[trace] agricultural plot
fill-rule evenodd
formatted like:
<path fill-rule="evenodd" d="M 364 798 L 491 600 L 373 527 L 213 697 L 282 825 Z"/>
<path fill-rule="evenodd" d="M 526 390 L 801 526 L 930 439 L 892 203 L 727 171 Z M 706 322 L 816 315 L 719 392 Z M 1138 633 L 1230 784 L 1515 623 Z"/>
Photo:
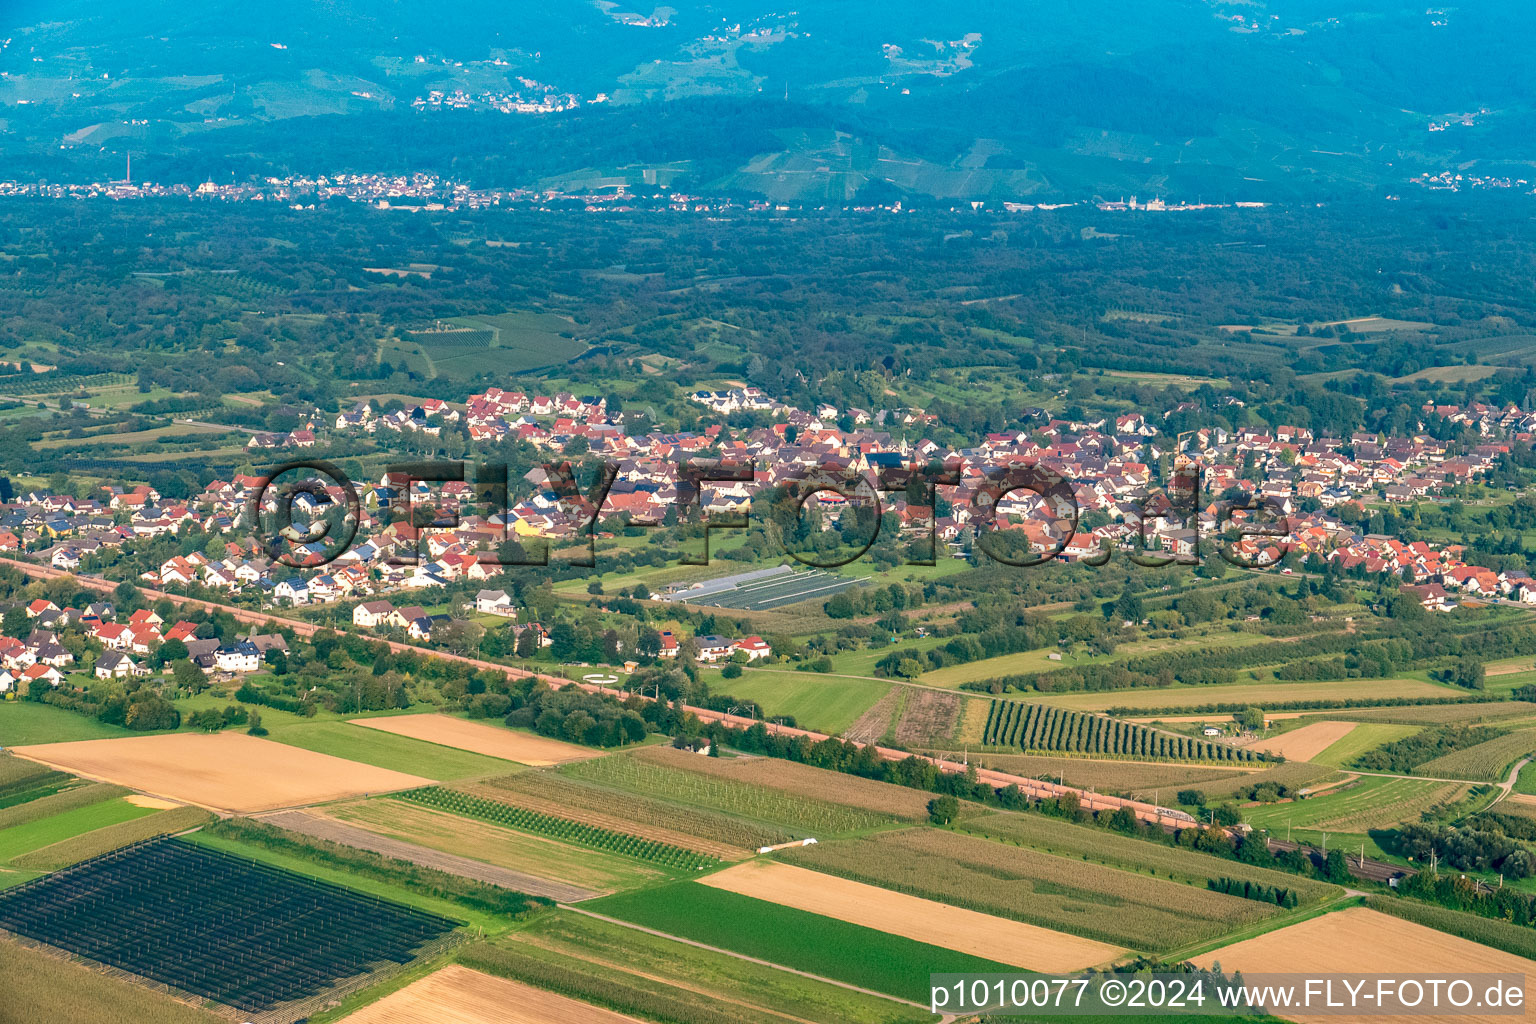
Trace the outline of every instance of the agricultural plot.
<path fill-rule="evenodd" d="M 413 331 L 410 338 L 430 353 L 442 376 L 469 377 L 493 367 L 501 373 L 519 373 L 567 362 L 586 351 L 587 344 L 573 336 L 576 326 L 571 320 L 554 314 L 525 311 L 516 311 L 498 315 L 454 317 L 447 321 L 448 329 Z M 443 350 L 443 359 L 438 359 L 437 350 Z"/>
<path fill-rule="evenodd" d="M 971 762 L 980 766 L 1011 774 L 1034 778 L 1045 776 L 1071 786 L 1109 793 L 1141 793 L 1149 795 L 1159 789 L 1173 790 L 1206 783 L 1217 784 L 1240 781 L 1246 785 L 1258 780 L 1267 769 L 1263 765 L 1224 766 L 1147 762 L 1124 759 L 1107 760 L 1082 757 L 964 752 Z M 963 751 L 934 751 L 955 760 L 962 757 Z"/>
<path fill-rule="evenodd" d="M 1186 761 L 1253 762 L 1257 757 L 1253 751 L 1161 731 L 1124 720 L 1077 712 L 1061 708 L 1017 701 L 995 700 L 991 704 L 983 736 L 984 743 L 989 746 L 1021 748 L 1026 751 L 1048 751 L 1165 759 Z"/>
<path fill-rule="evenodd" d="M 1347 700 L 1376 701 L 1403 698 L 1442 698 L 1456 695 L 1446 688 L 1422 681 L 1409 679 L 1371 680 L 1358 679 L 1337 681 L 1243 683 L 1197 686 L 1175 686 L 1146 689 L 1032 695 L 1031 699 L 1051 705 L 1085 711 L 1101 711 L 1113 708 L 1146 709 L 1187 708 L 1194 712 L 1212 705 L 1253 705 L 1262 707 L 1291 702 Z M 1352 720 L 1357 717 L 1352 710 L 1348 715 Z"/>
<path fill-rule="evenodd" d="M 155 810 L 137 806 L 118 796 L 10 827 L 0 831 L 0 862 L 8 862 L 23 854 L 70 839 L 82 834 L 153 814 Z"/>
<path fill-rule="evenodd" d="M 1111 944 L 1147 951 L 1163 950 L 1214 937 L 1277 911 L 1275 906 L 1074 859 L 1029 852 L 992 840 L 923 828 L 912 829 L 786 851 L 777 855 L 789 862 L 888 889 Z"/>
<path fill-rule="evenodd" d="M 647 762 L 678 768 L 684 771 L 759 787 L 815 801 L 824 801 L 909 820 L 926 820 L 929 795 L 906 787 L 845 774 L 781 759 L 764 757 L 709 758 L 691 754 L 668 747 L 649 747 L 635 752 L 634 757 Z"/>
<path fill-rule="evenodd" d="M 27 701 L 0 701 L 0 747 L 13 748 L 18 746 L 133 736 L 127 729 L 102 723 L 96 720 L 59 707 Z"/>
<path fill-rule="evenodd" d="M 250 1013 L 322 995 L 338 982 L 410 961 L 454 929 L 453 922 L 178 841 L 166 839 L 110 854 L 0 893 L 0 927 L 145 978 Z M 278 950 L 287 962 L 282 970 L 272 970 L 272 957 Z"/>
<path fill-rule="evenodd" d="M 1293 790 L 1312 787 L 1339 773 L 1328 767 L 1306 762 L 1292 762 L 1272 764 L 1262 770 L 1249 773 L 1227 773 L 1224 777 L 1180 787 L 1198 790 L 1207 803 L 1216 803 L 1239 794 L 1260 783 L 1272 783 Z"/>
<path fill-rule="evenodd" d="M 1334 767 L 1342 767 L 1368 751 L 1389 743 L 1406 738 L 1417 732 L 1423 727 L 1416 725 L 1376 722 L 1358 723 L 1333 743 L 1306 760 Z"/>
<path fill-rule="evenodd" d="M 631 1024 L 633 1019 L 560 995 L 451 964 L 347 1017 L 348 1024 L 546 1024 L 557 1021 L 567 1024 Z"/>
<path fill-rule="evenodd" d="M 512 772 L 518 769 L 513 762 L 381 730 L 364 728 L 351 723 L 302 721 L 291 724 L 272 724 L 269 738 L 278 742 L 352 761 L 442 781 Z"/>
<path fill-rule="evenodd" d="M 748 581 L 726 587 L 683 591 L 662 599 L 718 608 L 747 611 L 763 611 L 813 599 L 823 601 L 840 592 L 859 585 L 862 581 L 856 578 L 842 576 L 823 570 L 814 569 L 784 573 Z"/>
<path fill-rule="evenodd" d="M 835 980 L 919 1002 L 926 1000 L 929 973 L 1006 972 L 1010 967 L 998 962 L 689 881 L 684 881 L 592 901 L 584 909 L 665 933 Z"/>
<path fill-rule="evenodd" d="M 1255 749 L 1262 749 L 1273 755 L 1282 756 L 1288 760 L 1309 761 L 1344 738 L 1356 727 L 1356 723 L 1344 721 L 1320 721 L 1306 724 L 1272 738 L 1261 739 L 1253 745 Z"/>
<path fill-rule="evenodd" d="M 55 870 L 148 840 L 174 834 L 206 824 L 211 816 L 201 808 L 185 806 L 172 809 L 158 810 L 114 824 L 98 827 L 36 849 L 15 858 L 12 866 L 27 870 Z"/>
<path fill-rule="evenodd" d="M 623 832 L 611 830 L 448 789 L 435 787 L 401 793 L 397 799 L 523 831 L 618 854 L 670 870 L 695 871 L 714 866 L 719 859 L 704 854 Z"/>
<path fill-rule="evenodd" d="M 717 777 L 629 755 L 621 755 L 569 765 L 563 770 L 576 777 L 642 795 L 782 827 L 784 839 L 845 833 L 891 824 L 896 820 L 892 815 L 863 810 L 827 801 L 767 789 L 732 779 Z"/>
<path fill-rule="evenodd" d="M 544 766 L 601 755 L 602 751 L 507 728 L 481 724 L 438 714 L 414 714 L 352 720 L 351 724 L 527 765 Z"/>
<path fill-rule="evenodd" d="M 7 1020 L 18 1022 L 46 1021 L 55 1024 L 226 1024 L 225 1019 L 156 991 L 136 985 L 9 940 L 0 940 L 0 976 L 5 979 L 4 1011 Z"/>
<path fill-rule="evenodd" d="M 1362 722 L 1378 722 L 1431 725 L 1458 722 L 1495 721 L 1499 719 L 1536 714 L 1536 704 L 1519 701 L 1479 702 L 1438 705 L 1409 706 L 1353 710 L 1330 713 Z"/>
<path fill-rule="evenodd" d="M 1466 796 L 1471 787 L 1458 784 L 1362 775 L 1356 782 L 1326 791 L 1305 800 L 1243 808 L 1244 819 L 1251 825 L 1283 836 L 1288 826 L 1299 829 L 1363 834 L 1369 830 L 1418 821 L 1422 813 L 1438 806 L 1455 802 Z"/>
<path fill-rule="evenodd" d="M 1444 778 L 1454 778 L 1493 782 L 1503 780 L 1514 763 L 1523 757 L 1536 753 L 1536 730 L 1518 730 L 1429 761 L 1414 767 L 1415 774 Z"/>
<path fill-rule="evenodd" d="M 963 823 L 962 830 L 1063 857 L 1078 858 L 1205 888 L 1210 880 L 1225 877 L 1293 891 L 1301 903 L 1339 894 L 1338 886 L 1195 851 L 1163 845 L 1093 827 L 1022 813 L 994 812 Z"/>
<path fill-rule="evenodd" d="M 428 779 L 356 763 L 302 749 L 234 733 L 201 734 L 181 733 L 124 739 L 97 740 L 15 748 L 15 753 L 56 768 L 221 811 L 259 811 L 319 802 L 345 797 L 416 787 L 429 783 Z"/>
<path fill-rule="evenodd" d="M 9 808 L 49 797 L 75 784 L 75 780 L 65 773 L 54 771 L 30 761 L 0 754 L 0 822 L 5 819 L 4 811 Z"/>
<path fill-rule="evenodd" d="M 724 814 L 686 806 L 572 778 L 555 771 L 536 771 L 455 786 L 456 790 L 616 831 L 624 831 L 731 860 L 743 857 L 746 852 L 792 838 L 786 830 Z"/>
<path fill-rule="evenodd" d="M 1457 973 L 1497 973 L 1528 974 L 1529 960 L 1368 909 L 1356 907 L 1320 916 L 1195 957 L 1194 964 L 1207 969 L 1219 961 L 1224 972 L 1324 974 L 1347 968 L 1351 972 L 1414 976 L 1442 976 L 1450 964 Z M 1454 1019 L 1465 1024 L 1497 1024 L 1512 1018 L 1495 1014 L 1457 1015 Z M 1424 1021 L 1425 1017 L 1398 1016 L 1372 1018 L 1384 1022 Z M 1297 1021 L 1338 1021 L 1339 1017 L 1291 1015 Z M 1532 992 L 1528 983 L 1526 991 L 1527 1005 Z"/>
<path fill-rule="evenodd" d="M 766 717 L 792 716 L 798 726 L 835 735 L 843 733 L 866 711 L 892 690 L 893 684 L 889 682 L 832 677 L 806 672 L 763 670 L 749 670 L 739 677 L 730 681 L 711 676 L 711 685 L 714 692 L 730 694 L 738 699 L 755 702 L 763 709 Z"/>
<path fill-rule="evenodd" d="M 1118 947 L 889 890 L 840 877 L 772 861 L 754 859 L 700 880 L 705 885 L 892 934 L 1000 961 L 1025 969 L 1058 973 L 1074 971 L 1113 959 L 1125 951 Z"/>

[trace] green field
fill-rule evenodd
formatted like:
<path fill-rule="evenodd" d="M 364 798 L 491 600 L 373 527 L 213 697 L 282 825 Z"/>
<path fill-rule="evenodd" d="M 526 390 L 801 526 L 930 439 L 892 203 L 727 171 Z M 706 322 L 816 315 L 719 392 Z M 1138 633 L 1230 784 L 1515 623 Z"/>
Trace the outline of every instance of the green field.
<path fill-rule="evenodd" d="M 1002 964 L 692 882 L 685 881 L 583 903 L 583 909 L 723 949 L 915 1001 L 926 1001 L 929 973 L 1010 972 L 1014 970 Z"/>
<path fill-rule="evenodd" d="M 1025 673 L 1042 673 L 1084 664 L 1101 663 L 1183 649 L 1224 648 L 1268 642 L 1270 638 L 1260 634 L 1223 631 L 1175 639 L 1165 638 L 1138 641 L 1121 645 L 1113 655 L 1093 655 L 1081 652 L 1064 652 L 1058 648 L 1044 648 L 998 656 L 930 671 L 920 676 L 921 682 L 943 686 L 957 686 L 963 683 Z M 1051 654 L 1061 655 L 1060 660 L 1051 660 Z"/>
<path fill-rule="evenodd" d="M 156 809 L 134 806 L 121 797 L 111 799 L 61 812 L 57 814 L 8 828 L 0 833 L 0 861 L 9 861 L 21 855 L 98 829 L 154 814 Z"/>
<path fill-rule="evenodd" d="M 1521 758 L 1536 753 L 1536 730 L 1520 729 L 1484 742 L 1417 765 L 1414 770 L 1415 774 L 1437 777 L 1466 779 L 1492 782 L 1503 780 L 1511 766 Z"/>
<path fill-rule="evenodd" d="M 768 717 L 791 715 L 799 727 L 835 735 L 846 729 L 889 691 L 893 683 L 831 677 L 814 673 L 764 670 L 748 670 L 739 678 L 726 680 L 712 673 L 708 676 L 711 690 L 758 703 Z"/>
<path fill-rule="evenodd" d="M 1421 814 L 1437 804 L 1456 799 L 1465 794 L 1468 788 L 1457 784 L 1362 775 L 1357 783 L 1339 787 L 1304 800 L 1241 808 L 1245 821 L 1254 827 L 1269 829 L 1272 834 L 1284 837 L 1288 824 L 1295 829 L 1362 834 L 1371 829 L 1418 821 Z"/>
<path fill-rule="evenodd" d="M 1250 704 L 1261 706 L 1297 701 L 1394 699 L 1399 698 L 1442 698 L 1456 695 L 1460 692 L 1426 682 L 1408 679 L 1368 680 L 1360 679 L 1343 681 L 1240 683 L 1225 685 L 1188 686 L 1182 685 L 1145 689 L 1029 695 L 1030 700 L 1081 710 L 1102 710 L 1114 707 L 1143 708 L 1194 708 L 1212 704 Z"/>
<path fill-rule="evenodd" d="M 50 705 L 25 701 L 0 701 L 0 747 L 131 736 L 136 734 L 118 726 L 107 725 L 80 714 Z"/>
<path fill-rule="evenodd" d="M 421 330 L 410 332 L 410 338 L 433 364 L 437 377 L 468 378 L 484 372 L 493 365 L 499 372 L 514 373 L 552 366 L 569 361 L 586 350 L 587 344 L 575 337 L 578 327 L 571 320 L 555 314 L 526 311 L 515 311 L 497 315 L 453 317 L 447 321 L 453 329 L 446 331 Z"/>
<path fill-rule="evenodd" d="M 1362 723 L 1310 760 L 1315 763 L 1337 767 L 1341 767 L 1363 753 L 1387 743 L 1406 738 L 1420 731 L 1421 727 L 1413 725 L 1378 723 Z"/>
<path fill-rule="evenodd" d="M 342 722 L 302 722 L 270 726 L 270 738 L 282 743 L 358 762 L 442 781 L 494 775 L 504 775 L 521 770 L 521 765 L 505 760 Z"/>
<path fill-rule="evenodd" d="M 1517 779 L 1513 792 L 1529 795 L 1536 795 L 1536 760 L 1522 769 Z"/>

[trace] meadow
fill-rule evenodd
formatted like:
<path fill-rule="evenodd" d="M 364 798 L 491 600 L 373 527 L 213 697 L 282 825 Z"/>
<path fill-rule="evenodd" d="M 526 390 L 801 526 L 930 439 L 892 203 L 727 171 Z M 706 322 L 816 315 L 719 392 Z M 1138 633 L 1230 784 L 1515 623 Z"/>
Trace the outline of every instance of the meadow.
<path fill-rule="evenodd" d="M 1170 708 L 1198 708 L 1216 704 L 1252 704 L 1260 707 L 1297 701 L 1375 700 L 1402 698 L 1440 698 L 1456 696 L 1459 692 L 1423 681 L 1407 679 L 1359 680 L 1338 681 L 1241 683 L 1198 686 L 1175 685 L 1150 689 L 1030 694 L 1028 700 L 1083 711 L 1102 711 L 1112 708 L 1153 709 Z"/>
<path fill-rule="evenodd" d="M 742 700 L 755 702 L 762 707 L 766 717 L 791 716 L 799 727 L 835 735 L 844 732 L 867 710 L 891 690 L 893 683 L 878 681 L 840 678 L 805 672 L 748 669 L 738 678 L 727 680 L 712 672 L 705 674 L 714 692 L 727 693 Z"/>
<path fill-rule="evenodd" d="M 995 812 L 964 822 L 957 830 L 980 835 L 1062 857 L 1075 858 L 1204 888 L 1210 879 L 1225 877 L 1293 890 L 1303 903 L 1340 894 L 1338 886 L 1263 867 L 1255 866 L 1191 850 L 1170 847 L 1093 827 L 1030 814 Z"/>
<path fill-rule="evenodd" d="M 929 973 L 1004 973 L 1010 968 L 996 962 L 692 882 L 685 881 L 591 901 L 583 909 L 716 947 L 914 1001 L 926 1001 Z"/>
<path fill-rule="evenodd" d="M 1351 762 L 1356 757 L 1372 749 L 1411 736 L 1422 728 L 1416 725 L 1375 722 L 1355 723 L 1354 728 L 1306 760 L 1334 767 L 1341 767 Z"/>
<path fill-rule="evenodd" d="M 0 701 L 0 747 L 6 747 L 84 740 L 125 737 L 135 735 L 127 729 L 102 723 L 92 718 L 50 705 L 26 701 Z"/>
<path fill-rule="evenodd" d="M 13 866 L 30 870 L 53 871 L 147 840 L 174 834 L 206 824 L 213 817 L 198 807 L 177 807 L 134 816 L 126 820 L 90 829 L 19 855 L 13 862 Z"/>
<path fill-rule="evenodd" d="M 1260 920 L 1276 907 L 1086 861 L 1022 850 L 993 840 L 923 828 L 893 832 L 784 851 L 777 855 L 787 862 L 897 891 L 1116 945 L 1148 951 L 1166 950 L 1222 934 L 1240 925 Z"/>
<path fill-rule="evenodd" d="M 73 838 L 84 833 L 155 814 L 154 809 L 136 806 L 121 797 L 114 797 L 66 810 L 22 824 L 11 825 L 0 832 L 0 861 L 10 861 L 23 854 Z"/>
<path fill-rule="evenodd" d="M 510 761 L 375 729 L 367 729 L 351 723 L 302 721 L 292 724 L 270 726 L 270 739 L 292 746 L 360 763 L 441 781 L 508 773 L 519 770 L 519 765 Z"/>

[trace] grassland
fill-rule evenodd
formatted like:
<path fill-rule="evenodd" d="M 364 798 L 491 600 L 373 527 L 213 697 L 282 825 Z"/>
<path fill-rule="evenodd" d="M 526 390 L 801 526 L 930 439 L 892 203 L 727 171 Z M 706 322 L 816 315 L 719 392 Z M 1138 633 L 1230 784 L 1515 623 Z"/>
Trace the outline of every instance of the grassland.
<path fill-rule="evenodd" d="M 1418 765 L 1414 768 L 1414 774 L 1445 778 L 1456 778 L 1483 781 L 1502 781 L 1513 763 L 1523 757 L 1536 753 L 1536 730 L 1525 729 L 1515 731 Z"/>
<path fill-rule="evenodd" d="M 22 824 L 14 825 L 0 832 L 0 861 L 11 861 L 22 855 L 38 849 L 68 840 L 86 833 L 154 814 L 154 809 L 135 806 L 118 796 L 66 810 Z"/>
<path fill-rule="evenodd" d="M 801 672 L 762 670 L 752 670 L 733 680 L 721 680 L 714 674 L 708 675 L 712 690 L 759 703 L 767 717 L 792 716 L 798 726 L 834 735 L 842 733 L 891 689 L 892 684 L 878 681 L 840 678 Z"/>
<path fill-rule="evenodd" d="M 345 722 L 301 722 L 270 727 L 270 738 L 284 744 L 353 761 L 440 781 L 509 773 L 519 770 L 517 763 L 378 730 L 364 728 Z"/>
<path fill-rule="evenodd" d="M 1528 795 L 1536 795 L 1536 762 L 1532 762 L 1522 769 L 1516 781 L 1513 792 Z"/>
<path fill-rule="evenodd" d="M 1293 890 L 1303 903 L 1340 894 L 1338 886 L 1267 868 L 1254 866 L 1187 849 L 1171 847 L 1107 831 L 1101 828 L 1050 819 L 1034 814 L 996 812 L 965 822 L 959 829 L 1063 857 L 1079 859 L 1204 888 L 1210 879 L 1226 877 Z"/>
<path fill-rule="evenodd" d="M 780 852 L 779 856 L 788 862 L 921 897 L 1117 945 L 1149 951 L 1166 950 L 1214 937 L 1275 912 L 1276 907 L 1086 861 L 1020 850 L 989 839 L 925 829 L 911 829 Z"/>
<path fill-rule="evenodd" d="M 926 1000 L 929 973 L 1008 972 L 1006 965 L 691 882 L 680 882 L 584 903 L 584 909 L 691 940 L 914 1001 Z"/>
<path fill-rule="evenodd" d="M 1423 681 L 1410 679 L 1362 680 L 1341 681 L 1241 683 L 1226 685 L 1185 686 L 1179 685 L 1149 689 L 1028 695 L 1030 700 L 1084 711 L 1101 711 L 1110 708 L 1196 708 L 1216 704 L 1249 704 L 1261 706 L 1301 701 L 1361 700 L 1381 700 L 1401 698 L 1439 698 L 1455 696 L 1458 692 Z"/>
<path fill-rule="evenodd" d="M 123 728 L 102 723 L 94 719 L 55 706 L 27 701 L 0 701 L 0 747 L 6 747 L 131 736 L 135 734 Z"/>
<path fill-rule="evenodd" d="M 222 1018 L 144 987 L 114 978 L 77 964 L 22 946 L 12 940 L 0 940 L 0 977 L 5 978 L 4 1019 L 15 1022 L 47 1021 L 51 1024 L 221 1024 Z"/>
<path fill-rule="evenodd" d="M 639 794 L 781 826 L 794 838 L 844 833 L 886 825 L 896 820 L 890 815 L 871 812 L 811 798 L 800 797 L 725 778 L 721 778 L 628 755 L 617 755 L 567 766 L 563 770 L 573 776 Z"/>
<path fill-rule="evenodd" d="M 212 816 L 196 807 L 180 807 L 137 816 L 130 819 L 90 830 L 48 845 L 39 847 L 16 858 L 13 863 L 16 867 L 34 870 L 55 870 L 139 842 L 159 836 L 173 834 L 205 824 Z"/>
<path fill-rule="evenodd" d="M 1536 714 L 1536 704 L 1516 701 L 1391 707 L 1371 709 L 1355 709 L 1327 712 L 1326 717 L 1346 718 L 1361 722 L 1384 722 L 1408 724 L 1443 724 L 1455 722 L 1495 722 L 1502 719 Z"/>
<path fill-rule="evenodd" d="M 327 808 L 328 816 L 357 825 L 384 836 L 517 871 L 594 890 L 612 892 L 669 877 L 668 872 L 626 857 L 563 842 L 387 797 Z"/>
<path fill-rule="evenodd" d="M 601 990 L 611 992 L 605 1003 L 628 1013 L 642 1013 L 644 1004 L 665 1001 L 673 1019 L 697 1021 L 701 1024 L 784 1024 L 785 1016 L 820 1024 L 912 1024 L 932 1018 L 921 1011 L 716 952 L 706 950 L 570 912 L 541 916 L 522 929 L 497 940 L 497 944 L 536 960 L 540 966 L 558 957 L 560 969 L 577 974 L 578 996 Z M 468 957 L 473 958 L 479 949 L 472 946 Z"/>
<path fill-rule="evenodd" d="M 1362 834 L 1370 830 L 1419 821 L 1422 813 L 1440 805 L 1452 803 L 1467 795 L 1469 787 L 1457 784 L 1362 775 L 1357 782 L 1326 791 L 1303 801 L 1273 804 L 1243 809 L 1244 818 L 1250 825 L 1283 835 L 1288 825 L 1297 829 Z"/>
<path fill-rule="evenodd" d="M 1315 763 L 1336 767 L 1341 767 L 1367 751 L 1388 743 L 1408 737 L 1419 731 L 1420 726 L 1388 723 L 1357 723 L 1352 730 L 1308 759 Z"/>

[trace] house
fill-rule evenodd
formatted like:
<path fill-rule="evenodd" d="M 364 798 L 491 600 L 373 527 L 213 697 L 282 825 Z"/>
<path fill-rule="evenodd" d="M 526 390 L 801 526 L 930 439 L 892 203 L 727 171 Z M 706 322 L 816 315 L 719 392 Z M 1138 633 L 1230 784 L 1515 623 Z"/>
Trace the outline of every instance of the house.
<path fill-rule="evenodd" d="M 94 676 L 98 679 L 118 679 L 149 674 L 148 669 L 135 663 L 128 655 L 114 651 L 107 651 L 97 659 L 93 671 Z"/>
<path fill-rule="evenodd" d="M 33 601 L 26 606 L 26 614 L 28 618 L 35 618 L 39 615 L 48 612 L 56 612 L 60 611 L 59 607 L 51 601 L 39 598 Z"/>
<path fill-rule="evenodd" d="M 665 658 L 674 658 L 678 656 L 680 647 L 677 637 L 670 631 L 663 631 L 660 636 L 660 646 L 658 657 Z"/>
<path fill-rule="evenodd" d="M 218 649 L 214 655 L 214 664 L 220 671 L 231 672 L 254 672 L 260 667 L 261 656 L 257 647 L 248 641 L 240 641 Z"/>
<path fill-rule="evenodd" d="M 475 608 L 477 612 L 515 618 L 516 610 L 512 604 L 511 598 L 503 590 L 481 590 L 475 596 Z"/>
<path fill-rule="evenodd" d="M 392 604 L 387 601 L 382 600 L 362 603 L 353 608 L 353 624 L 363 628 L 375 628 L 381 625 L 388 625 L 396 610 Z"/>
<path fill-rule="evenodd" d="M 309 593 L 307 584 L 303 580 L 296 578 L 291 578 L 277 584 L 273 592 L 274 598 L 286 600 L 295 605 L 307 604 L 309 600 Z"/>
<path fill-rule="evenodd" d="M 735 642 L 717 635 L 708 635 L 696 638 L 699 651 L 696 659 L 702 662 L 713 663 L 730 657 L 736 646 Z"/>
<path fill-rule="evenodd" d="M 759 636 L 753 635 L 745 638 L 737 643 L 736 650 L 745 653 L 749 660 L 753 661 L 771 656 L 772 652 L 772 647 Z"/>
<path fill-rule="evenodd" d="M 17 685 L 28 684 L 40 680 L 45 680 L 53 687 L 59 686 L 64 677 L 57 669 L 51 666 L 39 664 L 32 664 L 21 672 Z"/>
<path fill-rule="evenodd" d="M 1223 731 L 1219 728 L 1214 726 L 1205 726 L 1202 730 L 1202 734 L 1207 737 L 1216 737 L 1221 735 Z"/>

